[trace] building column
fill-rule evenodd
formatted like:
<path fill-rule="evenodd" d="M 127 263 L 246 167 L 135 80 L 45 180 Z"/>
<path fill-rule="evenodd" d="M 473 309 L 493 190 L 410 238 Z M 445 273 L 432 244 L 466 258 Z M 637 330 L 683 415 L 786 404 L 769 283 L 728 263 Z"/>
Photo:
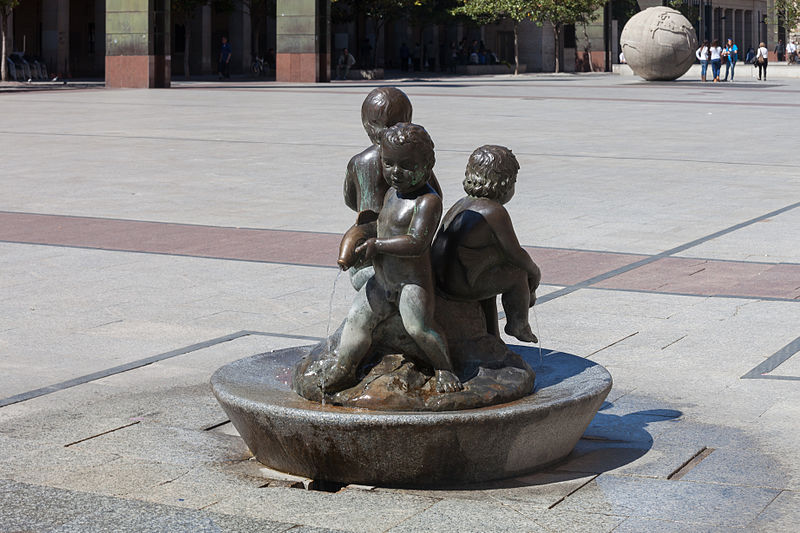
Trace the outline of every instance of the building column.
<path fill-rule="evenodd" d="M 230 42 L 231 36 L 235 36 L 241 41 L 232 43 L 233 51 L 231 59 L 231 64 L 233 72 L 239 72 L 248 73 L 252 59 L 252 45 L 251 18 L 249 14 L 242 4 L 238 4 L 234 11 L 230 14 L 230 34 L 228 38 Z"/>
<path fill-rule="evenodd" d="M 330 0 L 277 0 L 276 33 L 276 81 L 301 82 L 321 82 L 330 80 L 330 15 L 329 8 Z"/>
<path fill-rule="evenodd" d="M 48 67 L 48 73 L 69 78 L 69 0 L 42 0 L 42 55 Z"/>
<path fill-rule="evenodd" d="M 171 74 L 169 0 L 106 0 L 106 46 L 105 73 L 106 87 L 152 88 L 169 87 Z"/>
<path fill-rule="evenodd" d="M 201 31 L 200 35 L 201 47 L 201 71 L 203 75 L 215 74 L 216 65 L 212 58 L 212 8 L 209 3 L 201 7 Z"/>

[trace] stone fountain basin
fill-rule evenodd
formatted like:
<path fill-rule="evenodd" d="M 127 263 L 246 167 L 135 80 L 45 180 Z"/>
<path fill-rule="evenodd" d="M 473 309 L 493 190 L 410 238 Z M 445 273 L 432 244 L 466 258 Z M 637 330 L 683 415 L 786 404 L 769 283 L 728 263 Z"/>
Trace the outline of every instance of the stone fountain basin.
<path fill-rule="evenodd" d="M 223 366 L 211 377 L 212 390 L 245 442 L 258 460 L 272 469 L 317 480 L 397 487 L 449 486 L 519 476 L 550 465 L 566 457 L 574 447 L 611 389 L 612 378 L 604 367 L 583 358 L 559 352 L 548 353 L 540 362 L 538 348 L 510 346 L 534 368 L 536 375 L 535 393 L 516 401 L 486 408 L 439 412 L 379 411 L 323 405 L 299 397 L 290 387 L 293 366 L 312 346 L 289 348 L 251 356 Z"/>

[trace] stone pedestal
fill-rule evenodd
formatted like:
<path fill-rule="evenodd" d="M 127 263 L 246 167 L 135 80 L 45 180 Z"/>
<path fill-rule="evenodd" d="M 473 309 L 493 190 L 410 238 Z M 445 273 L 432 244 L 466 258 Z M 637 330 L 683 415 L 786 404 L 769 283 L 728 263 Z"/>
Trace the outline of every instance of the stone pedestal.
<path fill-rule="evenodd" d="M 516 401 L 485 408 L 443 412 L 409 412 L 373 410 L 324 405 L 301 398 L 291 388 L 292 370 L 298 360 L 309 352 L 310 347 L 290 348 L 257 355 L 228 364 L 214 373 L 211 383 L 214 393 L 245 442 L 259 461 L 273 469 L 317 480 L 390 486 L 453 486 L 523 475 L 557 462 L 569 454 L 598 410 L 611 388 L 611 377 L 602 366 L 579 357 L 561 353 L 550 353 L 541 358 L 537 348 L 511 346 L 536 372 L 536 390 L 531 394 Z"/>
<path fill-rule="evenodd" d="M 276 18 L 276 80 L 288 82 L 322 82 L 330 80 L 329 19 L 329 0 L 278 0 Z"/>
<path fill-rule="evenodd" d="M 165 0 L 106 0 L 106 49 L 105 70 L 106 88 L 158 88 L 169 87 L 171 67 L 169 27 L 169 2 Z"/>

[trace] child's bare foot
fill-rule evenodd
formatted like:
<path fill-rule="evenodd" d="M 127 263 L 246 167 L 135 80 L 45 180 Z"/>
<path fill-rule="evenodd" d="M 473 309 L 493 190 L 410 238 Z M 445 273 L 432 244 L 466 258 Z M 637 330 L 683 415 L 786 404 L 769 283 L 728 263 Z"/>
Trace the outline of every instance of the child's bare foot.
<path fill-rule="evenodd" d="M 511 323 L 507 323 L 504 329 L 506 333 L 516 338 L 521 341 L 525 342 L 538 343 L 538 339 L 532 332 L 529 325 L 527 323 L 521 327 L 514 327 Z"/>
<path fill-rule="evenodd" d="M 436 370 L 436 388 L 437 392 L 448 393 L 463 390 L 463 385 L 455 374 L 447 370 Z"/>
<path fill-rule="evenodd" d="M 339 364 L 337 358 L 327 358 L 316 361 L 308 367 L 306 374 L 312 373 L 317 375 L 319 379 L 320 388 L 326 393 L 338 392 L 350 386 L 354 380 L 353 372 L 349 369 Z"/>

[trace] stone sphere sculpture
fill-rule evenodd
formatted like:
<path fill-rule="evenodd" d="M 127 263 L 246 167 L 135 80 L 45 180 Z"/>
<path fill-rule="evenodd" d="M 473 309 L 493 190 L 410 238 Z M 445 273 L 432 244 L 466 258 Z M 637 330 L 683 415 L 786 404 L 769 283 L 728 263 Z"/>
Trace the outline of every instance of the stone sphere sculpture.
<path fill-rule="evenodd" d="M 633 16 L 624 27 L 621 36 L 621 46 L 625 59 L 635 74 L 649 81 L 663 80 L 668 81 L 674 80 L 686 73 L 694 61 L 697 42 L 693 26 L 679 11 L 665 7 L 651 7 Z"/>

